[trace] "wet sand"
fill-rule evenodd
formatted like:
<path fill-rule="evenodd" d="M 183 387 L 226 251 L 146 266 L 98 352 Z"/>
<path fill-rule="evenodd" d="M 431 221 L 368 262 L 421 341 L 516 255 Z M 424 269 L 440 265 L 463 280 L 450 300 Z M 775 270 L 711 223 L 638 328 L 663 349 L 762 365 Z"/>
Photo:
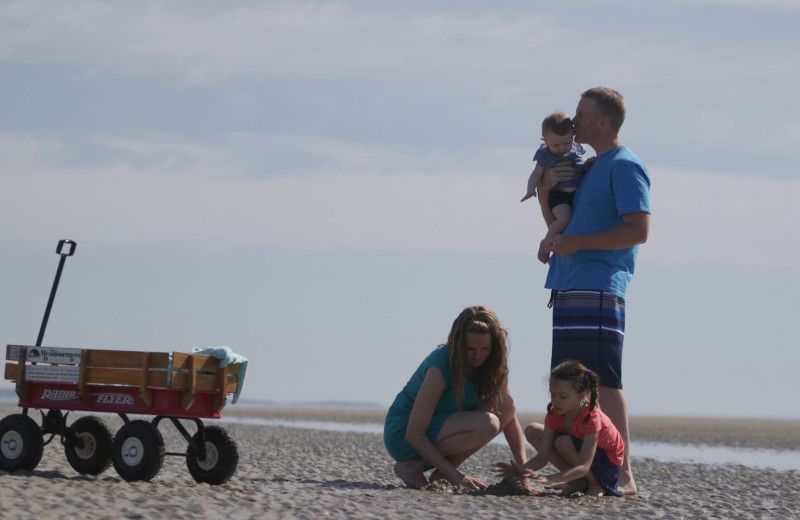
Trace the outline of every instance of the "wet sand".
<path fill-rule="evenodd" d="M 800 471 L 763 470 L 741 466 L 668 463 L 646 458 L 632 458 L 641 493 L 632 497 L 598 499 L 589 497 L 530 496 L 454 493 L 446 486 L 421 491 L 406 489 L 392 472 L 392 462 L 386 453 L 380 435 L 208 421 L 226 427 L 238 444 L 240 461 L 232 480 L 221 486 L 200 485 L 191 478 L 182 457 L 167 457 L 160 473 L 150 482 L 125 483 L 112 468 L 99 476 L 80 476 L 68 465 L 58 438 L 45 447 L 42 461 L 34 471 L 0 472 L 0 503 L 7 517 L 48 519 L 90 517 L 94 519 L 205 518 L 247 519 L 334 518 L 515 518 L 800 518 Z M 706 443 L 774 449 L 798 449 L 800 421 L 748 421 L 636 418 L 631 422 L 635 441 Z M 382 412 L 369 410 L 250 409 L 236 405 L 226 408 L 223 415 L 321 421 L 381 422 Z M 481 450 L 461 468 L 493 485 L 500 481 L 490 472 L 490 462 L 510 458 L 505 445 L 493 444 Z M 183 452 L 187 446 L 171 425 L 161 423 L 168 451 Z M 122 422 L 115 416 L 102 414 L 115 432 Z M 0 406 L 0 417 L 20 411 L 12 406 Z M 542 417 L 523 415 L 520 420 L 527 422 Z"/>

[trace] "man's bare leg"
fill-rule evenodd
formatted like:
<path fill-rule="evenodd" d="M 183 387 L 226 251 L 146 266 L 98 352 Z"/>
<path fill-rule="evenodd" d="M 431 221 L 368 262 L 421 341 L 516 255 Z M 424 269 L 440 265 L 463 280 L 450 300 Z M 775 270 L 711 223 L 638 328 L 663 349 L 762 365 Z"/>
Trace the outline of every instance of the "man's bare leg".
<path fill-rule="evenodd" d="M 599 397 L 600 407 L 604 413 L 608 416 L 620 432 L 623 438 L 625 445 L 625 453 L 618 486 L 620 492 L 626 495 L 635 495 L 638 491 L 633 475 L 630 457 L 629 429 L 627 405 L 624 393 L 621 389 L 609 387 L 599 386 Z"/>

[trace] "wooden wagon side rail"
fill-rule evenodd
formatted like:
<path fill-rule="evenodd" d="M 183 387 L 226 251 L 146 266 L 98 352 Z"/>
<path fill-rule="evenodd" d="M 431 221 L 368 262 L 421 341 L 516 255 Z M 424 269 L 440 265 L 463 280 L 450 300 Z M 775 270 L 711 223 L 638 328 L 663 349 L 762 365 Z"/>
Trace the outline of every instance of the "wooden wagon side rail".
<path fill-rule="evenodd" d="M 184 390 L 182 405 L 186 410 L 194 402 L 197 392 L 214 392 L 214 411 L 218 412 L 224 407 L 227 394 L 232 394 L 237 392 L 240 382 L 240 364 L 230 364 L 224 367 L 220 367 L 220 360 L 211 356 L 200 354 L 188 354 L 175 351 L 172 356 L 171 384 L 170 388 L 179 388 Z"/>
<path fill-rule="evenodd" d="M 15 382 L 18 395 L 23 402 L 28 399 L 28 383 L 32 381 L 48 381 L 75 384 L 80 401 L 89 407 L 91 387 L 99 385 L 137 387 L 142 403 L 150 409 L 153 405 L 153 392 L 162 389 L 178 390 L 182 392 L 181 409 L 188 410 L 194 403 L 198 392 L 213 393 L 213 412 L 218 413 L 225 406 L 227 395 L 237 391 L 240 384 L 240 365 L 235 363 L 220 368 L 220 362 L 216 357 L 200 354 L 84 349 L 74 349 L 7 345 L 4 378 Z"/>
<path fill-rule="evenodd" d="M 83 349 L 79 366 L 78 390 L 81 401 L 88 406 L 90 386 L 102 384 L 133 386 L 138 387 L 140 396 L 146 406 L 152 407 L 152 387 L 167 387 L 167 383 L 169 367 L 169 354 L 144 352 Z"/>

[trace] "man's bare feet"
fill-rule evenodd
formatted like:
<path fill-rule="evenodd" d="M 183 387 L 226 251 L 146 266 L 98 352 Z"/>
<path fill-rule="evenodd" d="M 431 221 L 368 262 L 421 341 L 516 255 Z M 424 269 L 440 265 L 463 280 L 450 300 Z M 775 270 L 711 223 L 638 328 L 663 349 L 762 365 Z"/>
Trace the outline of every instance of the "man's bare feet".
<path fill-rule="evenodd" d="M 625 485 L 619 485 L 618 488 L 620 492 L 624 495 L 629 496 L 636 495 L 638 492 L 638 488 L 635 482 L 630 482 Z"/>
<path fill-rule="evenodd" d="M 423 470 L 424 465 L 421 463 L 416 463 L 412 461 L 400 461 L 395 464 L 393 469 L 396 475 L 410 488 L 415 489 L 419 489 L 429 484 L 428 480 L 425 477 Z"/>
<path fill-rule="evenodd" d="M 634 480 L 632 475 L 625 476 L 624 472 L 620 476 L 618 487 L 618 489 L 622 494 L 627 496 L 636 495 L 638 492 L 638 488 Z"/>

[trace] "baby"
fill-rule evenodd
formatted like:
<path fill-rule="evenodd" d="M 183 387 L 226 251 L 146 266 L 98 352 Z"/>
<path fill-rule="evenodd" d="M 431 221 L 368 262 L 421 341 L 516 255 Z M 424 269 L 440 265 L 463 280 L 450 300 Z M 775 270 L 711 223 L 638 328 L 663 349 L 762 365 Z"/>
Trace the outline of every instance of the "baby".
<path fill-rule="evenodd" d="M 549 256 L 544 250 L 544 243 L 565 229 L 572 216 L 572 207 L 575 191 L 581 179 L 585 160 L 582 156 L 585 152 L 581 145 L 574 142 L 572 122 L 568 114 L 561 112 L 556 112 L 547 116 L 542 123 L 542 138 L 544 142 L 536 152 L 533 159 L 537 163 L 529 178 L 527 192 L 521 201 L 537 196 L 538 186 L 544 169 L 564 161 L 572 161 L 575 166 L 576 174 L 571 180 L 561 182 L 550 191 L 548 200 L 555 219 L 549 227 L 545 239 L 541 242 L 538 254 L 538 259 L 544 263 L 548 262 Z"/>

